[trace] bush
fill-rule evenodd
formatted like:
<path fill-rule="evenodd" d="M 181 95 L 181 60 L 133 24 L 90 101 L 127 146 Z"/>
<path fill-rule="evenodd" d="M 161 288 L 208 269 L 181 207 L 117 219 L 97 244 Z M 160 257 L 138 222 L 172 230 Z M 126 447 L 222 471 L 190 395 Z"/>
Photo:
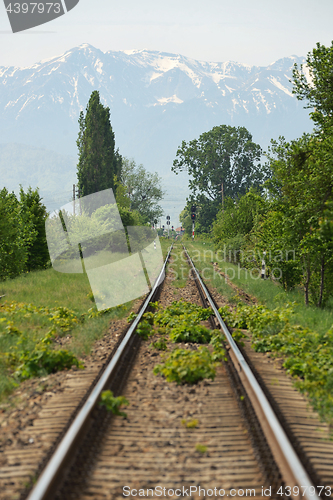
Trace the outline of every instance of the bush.
<path fill-rule="evenodd" d="M 43 344 L 39 344 L 31 351 L 24 350 L 20 352 L 19 351 L 18 360 L 19 365 L 13 375 L 22 381 L 29 378 L 42 376 L 46 374 L 49 374 L 66 369 L 70 369 L 73 365 L 81 369 L 83 366 L 73 354 L 66 350 L 54 350 Z"/>

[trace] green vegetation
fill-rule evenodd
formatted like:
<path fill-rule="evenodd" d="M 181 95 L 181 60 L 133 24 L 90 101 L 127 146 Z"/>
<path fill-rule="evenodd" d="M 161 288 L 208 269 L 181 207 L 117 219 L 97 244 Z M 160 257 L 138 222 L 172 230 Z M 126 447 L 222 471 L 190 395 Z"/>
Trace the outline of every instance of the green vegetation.
<path fill-rule="evenodd" d="M 227 305 L 219 310 L 220 314 L 226 321 L 229 326 L 250 330 L 252 334 L 252 345 L 257 352 L 271 352 L 284 358 L 283 366 L 296 380 L 296 385 L 300 391 L 308 395 L 314 408 L 318 411 L 319 415 L 329 423 L 333 425 L 333 397 L 332 393 L 333 381 L 333 327 L 325 333 L 318 333 L 297 325 L 291 325 L 290 318 L 293 313 L 292 305 L 285 307 L 278 307 L 273 310 L 261 305 L 249 306 L 240 303 L 232 311 Z"/>
<path fill-rule="evenodd" d="M 265 154 L 267 161 L 263 168 L 253 163 L 259 153 L 258 147 L 251 142 L 251 137 L 241 128 L 236 130 L 222 125 L 192 141 L 188 145 L 184 142 L 178 151 L 173 168 L 174 172 L 187 168 L 192 177 L 189 183 L 192 195 L 180 217 L 189 234 L 191 224 L 189 206 L 194 203 L 199 210 L 196 222 L 196 234 L 207 232 L 213 237 L 215 248 L 225 255 L 225 260 L 254 272 L 261 269 L 264 259 L 268 275 L 281 284 L 286 291 L 304 289 L 304 304 L 325 308 L 331 308 L 333 297 L 333 193 L 332 167 L 333 147 L 333 85 L 332 76 L 333 46 L 327 47 L 319 44 L 307 56 L 307 70 L 312 78 L 310 83 L 303 66 L 293 68 L 293 92 L 299 100 L 305 101 L 308 108 L 315 108 L 310 114 L 315 126 L 314 131 L 288 143 L 283 137 L 273 141 Z M 219 196 L 219 190 L 224 194 L 224 201 Z M 206 207 L 208 198 L 210 201 L 208 214 Z M 233 174 L 228 181 L 228 172 Z"/>
<path fill-rule="evenodd" d="M 175 349 L 168 356 L 163 357 L 164 363 L 161 365 L 156 365 L 154 369 L 154 375 L 162 374 L 168 382 L 175 382 L 178 384 L 182 384 L 186 383 L 190 384 L 194 384 L 201 380 L 208 378 L 214 380 L 216 372 L 217 363 L 213 359 L 212 355 L 206 347 L 202 346 L 197 349 L 199 350 Z"/>
<path fill-rule="evenodd" d="M 145 315 L 148 314 L 152 314 L 150 313 L 145 313 L 143 316 L 143 320 L 141 320 L 136 330 L 136 332 L 143 340 L 147 340 L 148 338 L 154 334 L 154 332 L 152 328 L 152 324 L 149 320 L 145 319 Z"/>
<path fill-rule="evenodd" d="M 124 188 L 124 192 L 128 201 L 128 207 L 133 211 L 139 213 L 143 223 L 153 223 L 157 224 L 157 220 L 163 215 L 163 208 L 158 204 L 165 194 L 161 186 L 161 179 L 157 173 L 149 173 L 141 164 L 137 166 L 134 161 L 123 158 L 121 165 L 120 181 Z"/>
<path fill-rule="evenodd" d="M 101 105 L 99 91 L 93 91 L 90 97 L 85 114 L 81 111 L 79 121 L 79 133 L 77 143 L 79 151 L 79 161 L 77 167 L 78 187 L 80 196 L 86 196 L 110 188 L 114 189 L 116 200 L 124 226 L 129 226 L 156 222 L 163 212 L 162 208 L 158 204 L 164 194 L 161 185 L 161 180 L 157 173 L 151 173 L 146 171 L 143 165 L 136 166 L 135 162 L 122 157 L 117 149 L 115 151 L 115 139 L 110 120 L 110 109 Z"/>
<path fill-rule="evenodd" d="M 12 368 L 16 368 L 12 375 L 20 381 L 30 378 L 42 376 L 66 369 L 70 369 L 73 365 L 82 369 L 84 366 L 72 353 L 67 350 L 62 349 L 56 350 L 50 348 L 47 344 L 52 342 L 52 335 L 47 336 L 37 343 L 31 348 L 31 343 L 24 335 L 20 335 L 17 345 L 13 346 L 11 352 L 4 353 L 8 360 L 8 365 Z"/>
<path fill-rule="evenodd" d="M 166 350 L 167 348 L 167 339 L 163 337 L 150 344 L 150 347 L 152 347 L 158 350 Z"/>
<path fill-rule="evenodd" d="M 185 301 L 173 301 L 169 307 L 162 309 L 155 304 L 156 313 L 145 313 L 136 333 L 146 340 L 157 332 L 162 334 L 161 338 L 149 345 L 159 350 L 167 350 L 167 339 L 172 342 L 182 343 L 208 344 L 212 345 L 212 352 L 206 347 L 201 346 L 197 350 L 185 349 L 176 349 L 163 355 L 163 364 L 155 366 L 153 373 L 163 375 L 169 382 L 186 383 L 193 384 L 205 378 L 214 379 L 216 366 L 221 359 L 225 359 L 225 353 L 222 336 L 220 330 L 211 330 L 200 324 L 212 315 L 212 311 Z"/>
<path fill-rule="evenodd" d="M 221 190 L 224 196 L 234 199 L 241 194 L 245 194 L 246 190 L 252 185 L 259 187 L 263 180 L 264 176 L 262 169 L 259 163 L 261 154 L 260 146 L 252 142 L 252 137 L 245 127 L 233 127 L 225 125 L 215 127 L 208 132 L 201 134 L 199 138 L 192 140 L 188 144 L 184 141 L 177 151 L 176 158 L 173 163 L 172 171 L 177 174 L 181 171 L 186 170 L 190 176 L 189 187 L 191 191 L 191 196 L 187 204 L 187 209 L 193 203 L 201 207 L 196 222 L 196 232 L 206 232 L 215 218 L 221 203 Z M 187 234 L 191 234 L 191 221 L 187 217 L 181 220 Z"/>
<path fill-rule="evenodd" d="M 93 342 L 104 335 L 111 318 L 123 317 L 130 308 L 130 304 L 99 312 L 91 303 L 91 289 L 86 275 L 58 273 L 52 269 L 37 271 L 24 274 L 14 279 L 3 282 L 0 286 L 0 292 L 6 296 L 0 301 L 0 398 L 5 397 L 21 380 L 81 365 L 78 358 L 90 353 Z M 57 339 L 67 336 L 66 349 L 59 349 Z"/>
<path fill-rule="evenodd" d="M 59 214 L 65 235 L 59 228 L 59 218 L 56 214 L 50 219 L 39 195 L 38 188 L 33 190 L 30 186 L 26 193 L 21 186 L 19 201 L 14 193 L 9 193 L 5 187 L 0 192 L 0 282 L 17 276 L 27 271 L 46 268 L 50 265 L 49 248 L 53 264 L 56 257 L 61 260 L 62 272 L 73 272 L 73 260 L 80 266 L 81 264 L 76 254 L 90 255 L 90 250 L 98 250 L 99 266 L 102 259 L 110 259 L 110 255 L 103 251 L 112 248 L 113 254 L 127 250 L 127 242 L 119 230 L 119 214 L 125 228 L 131 226 L 156 224 L 162 210 L 158 203 L 164 194 L 161 185 L 161 180 L 158 175 L 147 172 L 142 165 L 136 166 L 134 160 L 123 159 L 115 147 L 114 135 L 110 121 L 110 110 L 101 105 L 99 91 L 93 91 L 88 102 L 85 116 L 81 111 L 79 122 L 80 128 L 77 143 L 79 151 L 79 161 L 77 166 L 78 188 L 79 198 L 86 197 L 74 206 L 74 214 L 67 210 Z M 113 204 L 106 204 L 96 209 L 92 200 L 86 196 L 109 188 L 113 189 L 117 203 L 117 207 Z M 48 244 L 46 240 L 45 223 L 47 218 Z M 71 261 L 67 267 L 64 258 Z"/>
<path fill-rule="evenodd" d="M 312 52 L 307 53 L 306 66 L 312 81 L 311 82 L 307 79 L 303 70 L 303 64 L 299 69 L 295 63 L 293 74 L 294 86 L 293 92 L 299 100 L 304 100 L 308 101 L 306 108 L 314 108 L 311 114 L 312 119 L 319 129 L 331 128 L 333 121 L 332 111 L 333 107 L 333 79 L 332 75 L 333 57 L 333 42 L 331 42 L 331 47 L 326 47 L 318 42 Z"/>
<path fill-rule="evenodd" d="M 45 220 L 47 216 L 46 209 L 42 203 L 37 188 L 34 192 L 31 188 L 25 193 L 21 187 L 20 194 L 20 199 L 18 200 L 14 193 L 9 193 L 4 187 L 0 192 L 0 281 L 17 276 L 23 272 L 47 267 L 49 260 L 48 252 L 45 233 Z"/>
<path fill-rule="evenodd" d="M 186 420 L 188 419 L 182 419 L 181 422 L 182 425 L 189 429 L 191 429 L 196 428 L 199 424 L 199 420 L 197 419 L 192 419 Z"/>
<path fill-rule="evenodd" d="M 244 329 L 251 331 L 253 348 L 260 352 L 269 352 L 284 359 L 283 366 L 294 378 L 296 387 L 309 397 L 312 405 L 329 424 L 333 423 L 332 375 L 333 371 L 333 313 L 331 309 L 321 310 L 314 306 L 306 306 L 302 300 L 302 292 L 297 290 L 285 291 L 282 286 L 270 280 L 253 279 L 247 270 L 229 263 L 218 264 L 224 273 L 230 275 L 227 280 L 216 271 L 216 267 L 211 262 L 216 256 L 213 251 L 214 247 L 212 243 L 195 242 L 187 244 L 196 265 L 204 274 L 207 285 L 220 291 L 228 289 L 229 305 L 220 308 L 221 316 L 233 330 L 233 336 L 238 342 L 245 336 Z M 243 290 L 253 297 L 259 299 L 259 304 L 246 304 L 239 300 L 248 299 L 249 295 L 245 297 Z M 219 336 L 214 340 L 214 334 L 210 342 L 214 347 L 215 352 L 220 341 Z M 228 295 L 223 291 L 224 298 Z M 232 288 L 236 284 L 239 288 Z"/>
<path fill-rule="evenodd" d="M 145 313 L 137 328 L 136 333 L 144 340 L 155 334 L 154 327 L 160 327 L 159 331 L 164 332 L 169 335 L 171 342 L 182 342 L 209 343 L 211 336 L 211 330 L 201 325 L 200 322 L 206 320 L 214 313 L 209 309 L 205 309 L 199 306 L 183 301 L 173 301 L 171 305 L 165 309 L 158 309 L 156 313 L 149 312 Z M 130 315 L 128 321 L 134 319 L 135 315 Z"/>
<path fill-rule="evenodd" d="M 110 390 L 106 390 L 101 393 L 101 401 L 99 402 L 100 406 L 104 406 L 107 410 L 112 412 L 115 415 L 122 416 L 127 419 L 127 414 L 124 412 L 120 411 L 120 406 L 124 406 L 129 404 L 128 400 L 125 397 L 121 396 L 116 397 L 114 396 L 112 391 Z"/>
<path fill-rule="evenodd" d="M 0 304 L 0 398 L 14 387 L 17 382 L 33 377 L 44 375 L 75 366 L 84 367 L 73 354 L 63 349 L 52 350 L 51 346 L 58 332 L 67 332 L 73 324 L 80 321 L 68 308 L 55 308 L 50 310 L 43 307 L 39 308 L 30 304 L 18 303 L 13 301 Z"/>
<path fill-rule="evenodd" d="M 78 185 L 80 196 L 84 196 L 114 187 L 114 176 L 119 174 L 121 160 L 115 152 L 115 144 L 114 135 L 110 121 L 110 111 L 108 107 L 105 108 L 101 103 L 98 91 L 93 91 L 90 97 L 86 110 L 86 116 L 81 110 L 79 121 L 80 128 L 77 143 L 79 154 L 79 161 L 77 167 Z"/>
<path fill-rule="evenodd" d="M 177 342 L 209 343 L 211 336 L 211 330 L 201 325 L 200 322 L 207 319 L 212 315 L 212 311 L 184 301 L 174 301 L 170 306 L 163 310 L 156 312 L 154 316 L 154 324 L 165 328 L 166 333 L 169 334 L 170 341 Z"/>
<path fill-rule="evenodd" d="M 269 308 L 274 309 L 278 304 L 293 303 L 294 314 L 290 318 L 291 324 L 299 324 L 305 328 L 307 327 L 317 332 L 324 333 L 333 325 L 333 310 L 328 305 L 323 309 L 319 309 L 313 305 L 305 306 L 303 299 L 303 291 L 297 288 L 287 291 L 277 282 L 269 279 L 263 280 L 259 278 L 258 270 L 251 273 L 249 269 L 243 268 L 238 265 L 223 260 L 224 256 L 223 252 L 219 251 L 215 252 L 214 243 L 207 241 L 205 243 L 198 241 L 186 242 L 186 246 L 196 266 L 203 274 L 206 282 L 208 286 L 214 288 L 231 304 L 236 304 L 243 298 L 242 291 Z M 218 266 L 214 266 L 212 262 L 217 262 Z M 234 284 L 238 288 L 232 288 Z M 218 271 L 221 270 L 223 274 Z"/>
<path fill-rule="evenodd" d="M 205 445 L 199 444 L 200 443 L 196 444 L 195 449 L 198 452 L 202 454 L 206 453 L 208 449 L 209 448 Z"/>
<path fill-rule="evenodd" d="M 171 261 L 168 265 L 168 277 L 173 287 L 178 288 L 182 288 L 186 286 L 187 281 L 189 274 L 190 268 L 186 260 L 181 244 L 177 242 L 174 245 L 171 254 Z"/>

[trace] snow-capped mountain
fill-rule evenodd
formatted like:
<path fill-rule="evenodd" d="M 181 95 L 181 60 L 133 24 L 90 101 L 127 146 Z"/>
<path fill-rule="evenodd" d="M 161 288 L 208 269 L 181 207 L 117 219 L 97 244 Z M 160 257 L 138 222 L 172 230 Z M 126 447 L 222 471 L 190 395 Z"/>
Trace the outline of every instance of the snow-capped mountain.
<path fill-rule="evenodd" d="M 294 56 L 281 59 L 266 67 L 250 66 L 230 61 L 221 63 L 197 61 L 181 55 L 145 50 L 103 52 L 85 43 L 63 54 L 25 68 L 0 67 L 0 143 L 19 143 L 50 150 L 66 155 L 76 155 L 79 112 L 85 109 L 92 90 L 99 90 L 103 103 L 111 108 L 111 121 L 116 138 L 116 145 L 124 156 L 131 157 L 150 170 L 157 171 L 166 178 L 170 188 L 177 178 L 169 172 L 178 147 L 183 140 L 191 140 L 216 125 L 243 125 L 252 133 L 254 141 L 266 148 L 270 139 L 283 135 L 287 138 L 295 138 L 312 129 L 308 113 L 293 95 L 290 80 L 294 63 L 301 64 L 306 59 Z M 0 185 L 7 185 L 2 171 Z"/>

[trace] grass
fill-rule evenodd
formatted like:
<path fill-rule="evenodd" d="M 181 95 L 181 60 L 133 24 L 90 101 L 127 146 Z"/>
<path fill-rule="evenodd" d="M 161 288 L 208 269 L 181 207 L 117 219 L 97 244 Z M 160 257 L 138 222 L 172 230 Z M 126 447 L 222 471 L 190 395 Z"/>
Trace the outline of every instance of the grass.
<path fill-rule="evenodd" d="M 168 239 L 165 237 L 160 237 L 159 240 L 160 242 L 163 255 L 164 260 L 165 259 L 169 250 L 170 247 L 173 242 L 173 240 L 172 239 Z"/>
<path fill-rule="evenodd" d="M 18 302 L 30 303 L 38 307 L 44 306 L 51 308 L 61 305 L 73 309 L 79 313 L 83 313 L 92 307 L 92 303 L 88 296 L 91 291 L 87 275 L 85 274 L 74 274 L 60 273 L 51 268 L 50 269 L 26 273 L 12 280 L 5 281 L 0 283 L 0 295 L 6 294 L 4 298 L 0 299 L 0 303 L 13 301 Z"/>
<path fill-rule="evenodd" d="M 171 253 L 172 262 L 168 265 L 168 269 L 171 283 L 173 287 L 178 288 L 185 288 L 189 274 L 189 266 L 186 260 L 183 252 L 183 248 L 180 242 L 175 243 Z"/>
<path fill-rule="evenodd" d="M 290 320 L 291 324 L 298 324 L 320 333 L 324 333 L 333 326 L 333 310 L 329 307 L 321 309 L 314 306 L 305 306 L 304 301 L 304 297 L 301 291 L 297 290 L 286 292 L 281 285 L 268 279 L 263 281 L 255 272 L 250 274 L 249 270 L 245 270 L 233 264 L 218 259 L 215 252 L 213 243 L 209 242 L 186 241 L 185 244 L 197 268 L 204 273 L 205 280 L 208 286 L 212 286 L 231 303 L 236 303 L 240 300 L 234 289 L 229 286 L 228 282 L 232 283 L 254 297 L 261 303 L 272 309 L 276 308 L 278 305 L 295 302 L 294 313 Z M 214 269 L 213 262 L 217 262 L 219 267 L 228 277 L 227 279 L 218 274 Z"/>
<path fill-rule="evenodd" d="M 94 341 L 104 336 L 111 319 L 125 316 L 132 306 L 131 302 L 112 309 L 109 313 L 95 317 L 98 313 L 95 305 L 92 301 L 92 294 L 87 275 L 60 273 L 52 269 L 27 273 L 12 280 L 5 281 L 0 284 L 1 295 L 5 295 L 0 301 L 0 399 L 4 399 L 16 386 L 19 381 L 13 374 L 18 365 L 23 352 L 32 353 L 35 349 L 45 348 L 45 340 L 49 334 L 53 338 L 57 336 L 70 336 L 70 341 L 66 346 L 75 356 L 80 357 L 89 354 Z M 48 344 L 48 349 L 54 349 L 53 340 Z M 17 359 L 12 363 L 13 356 Z"/>

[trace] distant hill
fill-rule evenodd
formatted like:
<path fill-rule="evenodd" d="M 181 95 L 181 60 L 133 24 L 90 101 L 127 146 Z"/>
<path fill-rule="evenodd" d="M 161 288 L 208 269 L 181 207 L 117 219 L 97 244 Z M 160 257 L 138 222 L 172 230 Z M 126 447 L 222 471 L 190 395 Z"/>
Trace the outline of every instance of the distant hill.
<path fill-rule="evenodd" d="M 102 52 L 86 43 L 61 55 L 25 68 L 0 67 L 0 142 L 11 145 L 1 148 L 1 156 L 6 155 L 7 160 L 1 159 L 1 185 L 22 181 L 41 186 L 51 193 L 64 189 L 71 191 L 71 185 L 75 180 L 73 163 L 77 157 L 76 144 L 79 114 L 86 106 L 92 91 L 98 89 L 104 104 L 111 108 L 111 121 L 120 153 L 141 163 L 149 170 L 158 172 L 163 178 L 172 204 L 178 197 L 183 208 L 187 182 L 186 175 L 176 177 L 169 171 L 181 141 L 193 139 L 214 126 L 223 124 L 247 127 L 256 142 L 266 149 L 270 139 L 283 135 L 288 139 L 295 138 L 312 128 L 307 112 L 292 93 L 291 76 L 294 63 L 302 63 L 306 59 L 295 56 L 283 58 L 266 67 L 250 66 L 231 61 L 218 63 L 198 61 L 176 54 L 144 50 Z M 29 145 L 25 154 L 23 144 Z M 9 161 L 11 169 L 6 168 Z"/>

